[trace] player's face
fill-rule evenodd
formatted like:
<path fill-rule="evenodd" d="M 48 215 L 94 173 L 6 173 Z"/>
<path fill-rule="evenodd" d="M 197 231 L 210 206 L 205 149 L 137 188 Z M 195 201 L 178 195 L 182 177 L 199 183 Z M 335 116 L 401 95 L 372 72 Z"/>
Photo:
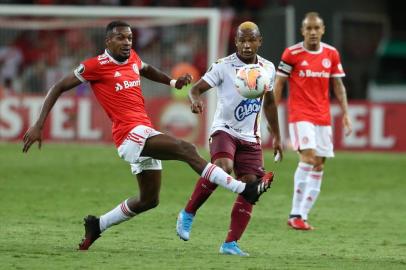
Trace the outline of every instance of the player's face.
<path fill-rule="evenodd" d="M 110 35 L 107 37 L 106 42 L 107 49 L 109 50 L 114 58 L 119 61 L 124 61 L 129 58 L 132 45 L 132 33 L 130 28 L 128 27 L 122 26 L 124 27 L 115 27 Z"/>
<path fill-rule="evenodd" d="M 237 54 L 240 59 L 244 62 L 248 64 L 253 63 L 255 63 L 256 59 L 256 55 L 258 50 L 262 43 L 262 38 L 257 30 L 247 29 L 246 30 L 238 31 L 236 36 L 235 38 L 235 42 L 237 50 Z"/>
<path fill-rule="evenodd" d="M 325 31 L 324 23 L 323 22 L 320 18 L 316 17 L 311 17 L 304 20 L 302 26 L 302 34 L 304 38 L 304 40 L 305 48 L 310 49 L 318 49 L 320 44 L 321 39 Z"/>

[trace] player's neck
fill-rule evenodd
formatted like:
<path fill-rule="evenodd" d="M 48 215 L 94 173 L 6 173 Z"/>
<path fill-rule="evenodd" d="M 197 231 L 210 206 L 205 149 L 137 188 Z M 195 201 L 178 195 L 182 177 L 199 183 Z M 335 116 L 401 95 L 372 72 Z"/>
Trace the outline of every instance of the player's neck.
<path fill-rule="evenodd" d="M 111 51 L 110 50 L 106 48 L 106 50 L 107 54 L 111 57 L 116 61 L 120 63 L 124 63 L 128 58 L 123 59 L 122 57 L 117 56 L 113 55 Z"/>
<path fill-rule="evenodd" d="M 257 58 L 256 54 L 253 58 L 247 59 L 242 58 L 238 53 L 236 54 L 239 60 L 246 64 L 256 64 L 257 62 Z"/>
<path fill-rule="evenodd" d="M 320 43 L 314 44 L 308 44 L 310 43 L 303 42 L 303 45 L 306 50 L 313 51 L 319 51 L 320 49 Z"/>

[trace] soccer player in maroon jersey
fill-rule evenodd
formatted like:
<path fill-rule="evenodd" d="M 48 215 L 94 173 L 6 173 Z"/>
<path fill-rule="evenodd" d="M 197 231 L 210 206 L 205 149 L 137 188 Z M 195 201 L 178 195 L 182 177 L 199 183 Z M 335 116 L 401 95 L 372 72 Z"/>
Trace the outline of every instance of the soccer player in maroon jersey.
<path fill-rule="evenodd" d="M 211 129 L 210 144 L 210 153 L 212 162 L 229 173 L 234 172 L 237 178 L 247 182 L 254 181 L 259 177 L 264 177 L 265 173 L 261 146 L 259 125 L 262 107 L 270 129 L 273 135 L 273 145 L 275 153 L 282 155 L 277 111 L 272 90 L 275 73 L 275 69 L 273 63 L 256 54 L 262 43 L 262 37 L 257 25 L 248 21 L 239 25 L 235 37 L 236 52 L 217 61 L 195 85 L 191 88 L 189 96 L 193 113 L 202 113 L 203 109 L 202 94 L 212 88 L 217 86 L 217 108 Z M 220 253 L 241 256 L 249 256 L 246 252 L 242 251 L 237 243 L 247 227 L 251 217 L 253 205 L 241 196 L 237 196 L 231 214 L 231 221 L 226 238 L 220 249 Z M 237 71 L 247 64 L 259 64 L 271 76 L 271 87 L 261 98 L 249 99 L 243 97 L 237 93 L 234 82 Z M 177 233 L 182 240 L 189 241 L 192 224 L 198 210 L 218 186 L 204 178 L 200 178 L 185 208 L 179 213 L 176 227 Z"/>
<path fill-rule="evenodd" d="M 323 170 L 326 158 L 334 158 L 330 110 L 329 91 L 329 83 L 332 78 L 334 92 L 343 112 L 343 125 L 348 136 L 352 131 L 350 119 L 348 113 L 348 106 L 345 87 L 341 78 L 345 76 L 338 51 L 333 47 L 320 41 L 326 29 L 323 20 L 315 11 L 306 14 L 302 22 L 301 30 L 304 41 L 287 48 L 283 53 L 277 71 L 275 86 L 275 102 L 280 103 L 283 88 L 286 81 L 289 82 L 288 112 L 289 132 L 292 145 L 298 152 L 300 157 L 298 165 L 294 175 L 294 189 L 291 212 L 287 224 L 294 229 L 303 230 L 308 230 L 312 229 L 308 222 L 308 215 L 319 194 L 323 175 Z"/>
<path fill-rule="evenodd" d="M 91 215 L 84 218 L 85 236 L 79 246 L 79 250 L 87 250 L 92 244 L 106 229 L 129 219 L 158 205 L 161 182 L 161 160 L 177 160 L 185 162 L 196 172 L 203 177 L 229 190 L 241 194 L 248 202 L 255 203 L 259 198 L 269 187 L 272 179 L 262 178 L 247 184 L 233 178 L 215 165 L 207 162 L 200 156 L 193 145 L 155 130 L 145 110 L 144 99 L 142 95 L 140 76 L 164 84 L 170 85 L 179 89 L 191 82 L 191 76 L 187 74 L 175 80 L 156 68 L 142 61 L 132 47 L 132 32 L 130 26 L 124 21 L 113 21 L 106 26 L 105 52 L 98 56 L 85 60 L 70 74 L 51 87 L 44 101 L 39 117 L 33 126 L 28 129 L 23 138 L 24 143 L 23 152 L 27 152 L 33 143 L 37 141 L 41 148 L 42 137 L 41 132 L 48 114 L 61 94 L 85 82 L 89 82 L 97 99 L 113 123 L 112 127 L 113 139 L 120 157 L 130 163 L 132 172 L 137 178 L 140 194 L 125 200 L 112 210 L 99 217 Z"/>

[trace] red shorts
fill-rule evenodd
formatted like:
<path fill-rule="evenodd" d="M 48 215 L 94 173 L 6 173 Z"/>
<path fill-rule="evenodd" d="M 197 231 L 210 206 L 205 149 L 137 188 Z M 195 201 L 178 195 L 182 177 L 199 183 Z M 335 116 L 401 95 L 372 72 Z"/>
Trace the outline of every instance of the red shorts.
<path fill-rule="evenodd" d="M 227 158 L 233 160 L 234 166 L 234 172 L 237 179 L 244 175 L 253 174 L 260 178 L 265 174 L 261 144 L 258 143 L 250 142 L 239 139 L 232 136 L 226 132 L 222 131 L 216 131 L 211 136 L 209 145 L 212 164 L 219 158 Z"/>

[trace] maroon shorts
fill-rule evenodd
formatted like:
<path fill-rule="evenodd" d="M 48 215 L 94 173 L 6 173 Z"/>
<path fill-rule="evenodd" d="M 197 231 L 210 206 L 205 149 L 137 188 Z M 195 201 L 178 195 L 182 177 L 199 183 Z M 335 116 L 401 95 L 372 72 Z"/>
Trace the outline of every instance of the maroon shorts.
<path fill-rule="evenodd" d="M 239 178 L 244 175 L 251 174 L 261 177 L 265 174 L 261 144 L 257 143 L 245 141 L 234 137 L 226 132 L 222 131 L 216 131 L 211 135 L 209 143 L 211 159 L 213 163 L 220 158 L 228 158 L 233 160 L 235 177 Z"/>

